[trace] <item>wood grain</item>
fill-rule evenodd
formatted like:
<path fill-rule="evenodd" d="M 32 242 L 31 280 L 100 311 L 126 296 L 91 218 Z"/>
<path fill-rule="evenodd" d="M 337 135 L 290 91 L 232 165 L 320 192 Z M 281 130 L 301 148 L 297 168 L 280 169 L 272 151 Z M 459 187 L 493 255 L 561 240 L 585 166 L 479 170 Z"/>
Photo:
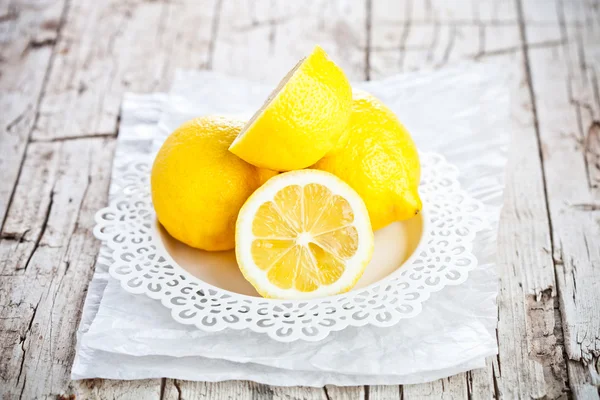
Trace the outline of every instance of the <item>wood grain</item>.
<path fill-rule="evenodd" d="M 29 145 L 19 181 L 0 241 L 0 257 L 3 261 L 0 284 L 0 317 L 2 321 L 0 336 L 0 358 L 1 372 L 0 397 L 32 399 L 58 395 L 68 391 L 70 369 L 74 354 L 75 333 L 99 245 L 91 233 L 94 224 L 93 215 L 106 201 L 114 143 L 104 139 L 85 139 L 60 143 L 33 143 Z"/>
<path fill-rule="evenodd" d="M 33 2 L 18 2 L 0 1 L 0 156 L 0 229 L 6 216 L 6 212 L 11 202 L 13 191 L 20 171 L 28 140 L 37 116 L 40 96 L 44 89 L 55 43 L 58 37 L 66 7 L 65 0 L 55 0 L 37 5 Z"/>
<path fill-rule="evenodd" d="M 372 76 L 377 77 L 404 71 L 435 69 L 460 60 L 476 60 L 481 62 L 502 63 L 510 66 L 513 98 L 511 114 L 514 126 L 504 206 L 499 235 L 499 270 L 501 285 L 498 300 L 499 311 L 498 336 L 500 355 L 484 369 L 423 385 L 403 387 L 404 397 L 491 397 L 516 398 L 541 397 L 556 398 L 565 395 L 567 374 L 562 353 L 562 336 L 560 318 L 554 307 L 556 303 L 556 286 L 551 252 L 550 227 L 545 201 L 544 183 L 529 90 L 527 85 L 523 38 L 518 3 L 489 1 L 470 2 L 458 1 L 430 2 L 404 1 L 374 2 L 373 42 L 377 43 L 371 54 Z M 547 46 L 546 38 L 540 37 L 532 46 Z"/>
<path fill-rule="evenodd" d="M 88 380 L 71 382 L 67 392 L 58 396 L 58 400 L 93 399 L 130 400 L 153 399 L 159 399 L 164 388 L 160 386 L 161 381 L 157 379 L 147 380 L 121 381 L 98 379 L 92 379 Z"/>
<path fill-rule="evenodd" d="M 20 394 L 26 398 L 63 394 L 85 393 L 84 397 L 139 398 L 140 385 L 114 383 L 90 386 L 85 383 L 70 384 L 68 378 L 74 350 L 74 335 L 87 284 L 91 275 L 98 244 L 91 236 L 90 216 L 105 203 L 108 175 L 81 177 L 91 181 L 59 181 L 55 176 L 65 173 L 62 168 L 72 168 L 83 174 L 87 169 L 77 164 L 85 160 L 89 138 L 96 148 L 94 152 L 105 156 L 100 163 L 104 173 L 110 169 L 121 97 L 125 90 L 145 92 L 167 89 L 176 67 L 197 68 L 206 67 L 211 44 L 214 2 L 199 8 L 194 0 L 185 3 L 130 1 L 99 2 L 87 0 L 71 1 L 64 15 L 55 17 L 57 5 L 39 14 L 40 21 L 31 18 L 35 7 L 28 11 L 23 25 L 38 23 L 61 32 L 61 36 L 46 34 L 47 40 L 35 47 L 39 59 L 11 66 L 15 73 L 5 77 L 13 80 L 19 77 L 16 73 L 34 75 L 39 81 L 33 94 L 35 105 L 28 112 L 37 118 L 22 119 L 24 128 L 17 138 L 25 144 L 31 132 L 30 148 L 7 216 L 0 243 L 0 272 L 10 277 L 0 282 L 1 304 L 10 304 L 3 311 L 10 322 L 0 327 L 7 341 L 2 350 L 2 381 L 0 393 L 10 397 Z M 76 212 L 67 206 L 63 211 L 68 218 L 73 218 L 73 212 L 87 218 L 85 226 L 65 218 L 55 222 L 54 214 L 66 203 L 76 205 L 78 190 L 84 190 L 86 196 L 94 196 L 94 205 Z M 63 253 L 78 250 L 70 244 L 83 245 L 72 226 L 85 232 L 88 243 L 77 259 L 72 260 Z M 5 158 L 4 143 L 2 160 L 13 165 L 15 178 L 19 167 L 18 159 Z M 44 66 L 43 59 L 50 63 L 48 76 L 43 80 L 37 69 Z M 162 385 L 160 380 L 150 380 L 145 385 L 153 392 Z M 61 318 L 48 316 L 47 311 L 71 318 L 67 323 Z M 15 96 L 6 99 L 17 105 Z M 40 264 L 44 267 L 42 275 L 37 271 Z M 17 60 L 11 53 L 6 59 Z M 6 196 L 1 192 L 0 204 Z M 53 363 L 60 363 L 61 368 L 56 368 Z M 45 90 L 40 94 L 42 82 Z"/>
<path fill-rule="evenodd" d="M 600 73 L 600 11 L 597 4 L 582 1 L 564 2 L 554 2 L 558 24 L 542 32 L 531 30 L 532 35 L 560 36 L 562 44 L 551 48 L 527 49 L 530 69 L 531 88 L 534 99 L 537 132 L 541 145 L 549 211 L 552 224 L 552 248 L 557 280 L 571 390 L 576 398 L 599 398 L 600 376 L 596 366 L 600 353 L 600 278 L 600 215 L 593 205 L 600 203 L 600 194 L 597 177 L 600 173 L 597 142 L 600 117 L 600 103 L 598 77 Z M 535 2 L 523 1 L 525 23 L 536 16 Z"/>
<path fill-rule="evenodd" d="M 466 399 L 468 396 L 467 383 L 465 378 L 465 374 L 459 374 L 457 375 L 431 382 L 417 385 L 404 385 L 402 391 L 404 399 L 412 399 L 419 400 L 435 398 L 444 399 Z"/>
<path fill-rule="evenodd" d="M 598 0 L 358 0 L 290 2 L 282 0 L 180 0 L 176 1 L 0 0 L 0 249 L 0 398 L 42 398 L 193 399 L 197 398 L 304 399 L 519 398 L 597 398 L 600 381 L 600 245 L 600 87 L 600 6 Z M 147 92 L 167 89 L 176 68 L 206 68 L 265 82 L 275 82 L 317 43 L 323 46 L 354 80 L 384 77 L 399 72 L 439 68 L 457 61 L 506 62 L 511 69 L 514 96 L 512 104 L 513 140 L 499 241 L 499 356 L 488 361 L 486 368 L 421 385 L 337 388 L 281 388 L 240 381 L 213 383 L 160 379 L 129 382 L 98 380 L 72 382 L 68 379 L 74 346 L 74 336 L 98 246 L 90 234 L 93 212 L 105 203 L 121 98 L 124 91 Z"/>
<path fill-rule="evenodd" d="M 325 389 L 305 387 L 280 387 L 264 385 L 246 381 L 229 381 L 213 383 L 201 382 L 195 382 L 167 379 L 163 394 L 162 399 L 175 399 L 180 400 L 203 399 L 238 399 L 242 400 L 247 399 L 298 400 L 363 399 L 362 394 L 359 398 L 357 392 L 333 387 L 330 389 Z"/>
<path fill-rule="evenodd" d="M 119 109 L 122 95 L 126 91 L 142 93 L 168 89 L 175 67 L 198 68 L 206 65 L 210 47 L 211 30 L 214 8 L 212 0 L 202 6 L 193 1 L 177 2 L 147 1 L 140 0 L 130 1 L 113 0 L 107 1 L 74 0 L 69 9 L 62 36 L 57 43 L 51 71 L 44 95 L 40 102 L 39 116 L 33 134 L 33 140 L 53 140 L 76 137 L 116 136 Z"/>
<path fill-rule="evenodd" d="M 262 0 L 244 2 L 240 1 L 223 0 L 219 16 L 219 24 L 215 37 L 214 50 L 211 68 L 234 76 L 240 76 L 257 81 L 275 84 L 303 57 L 310 53 L 317 43 L 326 49 L 330 57 L 343 68 L 349 78 L 355 80 L 365 80 L 365 71 L 367 4 L 366 0 L 318 0 L 297 2 Z"/>

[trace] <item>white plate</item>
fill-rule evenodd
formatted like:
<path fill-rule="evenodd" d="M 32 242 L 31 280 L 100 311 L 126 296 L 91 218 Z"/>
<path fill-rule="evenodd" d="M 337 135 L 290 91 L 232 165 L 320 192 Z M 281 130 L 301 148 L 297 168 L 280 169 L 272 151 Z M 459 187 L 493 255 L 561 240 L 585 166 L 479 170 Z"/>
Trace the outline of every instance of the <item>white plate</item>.
<path fill-rule="evenodd" d="M 157 245 L 170 255 L 179 266 L 195 277 L 218 288 L 249 296 L 260 297 L 252 285 L 244 278 L 237 265 L 234 251 L 210 252 L 200 250 L 188 246 L 170 236 L 155 219 L 152 224 L 153 234 L 160 238 L 160 242 L 157 241 Z M 422 234 L 422 217 L 420 215 L 408 221 L 394 223 L 375 232 L 375 245 L 373 257 L 361 278 L 353 290 L 363 288 L 383 279 L 399 268 L 416 249 Z"/>
<path fill-rule="evenodd" d="M 420 192 L 423 202 L 423 212 L 412 220 L 393 224 L 376 232 L 374 256 L 356 287 L 348 293 L 319 299 L 296 301 L 262 299 L 242 276 L 237 266 L 233 252 L 206 252 L 188 247 L 169 236 L 156 220 L 150 197 L 149 176 L 151 162 L 148 158 L 130 161 L 116 169 L 114 177 L 120 192 L 111 204 L 97 213 L 94 234 L 113 250 L 110 274 L 121 282 L 123 288 L 132 293 L 146 294 L 171 309 L 173 318 L 182 323 L 195 325 L 200 329 L 214 331 L 229 328 L 264 332 L 277 341 L 320 340 L 331 332 L 350 326 L 376 325 L 389 326 L 418 314 L 429 295 L 447 285 L 464 282 L 470 270 L 478 264 L 471 252 L 472 242 L 477 232 L 484 228 L 485 221 L 482 204 L 460 189 L 457 169 L 437 154 L 421 153 L 422 177 Z"/>

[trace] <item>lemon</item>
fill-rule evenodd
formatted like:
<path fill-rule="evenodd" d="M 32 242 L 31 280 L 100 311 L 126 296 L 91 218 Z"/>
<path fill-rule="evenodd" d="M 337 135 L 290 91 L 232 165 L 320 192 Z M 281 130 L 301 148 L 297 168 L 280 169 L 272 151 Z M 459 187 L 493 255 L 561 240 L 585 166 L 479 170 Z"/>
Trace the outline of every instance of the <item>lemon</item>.
<path fill-rule="evenodd" d="M 373 253 L 374 238 L 366 208 L 361 198 L 348 185 L 332 174 L 315 170 L 300 170 L 284 173 L 272 178 L 249 198 L 240 211 L 236 227 L 236 255 L 239 266 L 244 276 L 263 297 L 287 299 L 305 299 L 333 295 L 350 290 L 360 278 Z"/>
<path fill-rule="evenodd" d="M 364 91 L 355 91 L 352 104 L 352 112 L 348 126 L 347 133 L 339 146 L 315 164 L 313 168 L 330 172 L 347 182 L 363 199 L 368 209 L 372 226 L 376 230 L 396 221 L 409 219 L 420 212 L 422 205 L 418 192 L 420 177 L 420 164 L 417 149 L 410 135 L 400 122 L 394 113 L 379 100 Z"/>
<path fill-rule="evenodd" d="M 281 82 L 262 107 L 249 121 L 230 147 L 230 151 L 251 164 L 272 170 L 285 171 L 306 168 L 320 159 L 336 145 L 349 119 L 352 89 L 342 70 L 330 60 L 324 50 L 317 46 L 309 56 L 298 63 Z"/>
<path fill-rule="evenodd" d="M 244 121 L 220 116 L 207 116 L 186 122 L 171 134 L 166 140 L 159 151 L 154 162 L 151 174 L 152 201 L 159 221 L 171 236 L 190 246 L 211 251 L 232 249 L 234 246 L 236 217 L 241 207 L 252 192 L 276 173 L 252 166 L 228 151 L 229 146 L 244 125 Z"/>

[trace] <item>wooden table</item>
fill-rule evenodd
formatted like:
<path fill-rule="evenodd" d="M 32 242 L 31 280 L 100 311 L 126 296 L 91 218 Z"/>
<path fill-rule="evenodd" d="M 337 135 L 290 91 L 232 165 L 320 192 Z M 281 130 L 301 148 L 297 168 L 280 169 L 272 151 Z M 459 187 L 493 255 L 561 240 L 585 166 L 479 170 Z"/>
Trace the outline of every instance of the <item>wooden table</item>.
<path fill-rule="evenodd" d="M 600 339 L 600 18 L 599 0 L 320 0 L 309 1 L 175 0 L 0 0 L 0 394 L 3 399 L 65 398 L 166 399 L 222 398 L 241 399 L 382 399 L 455 398 L 464 399 L 562 398 L 599 399 Z M 317 43 L 321 44 L 353 80 L 374 79 L 401 72 L 442 67 L 455 61 L 506 62 L 513 76 L 512 117 L 515 123 L 499 242 L 499 356 L 488 360 L 487 367 L 423 385 L 337 388 L 278 388 L 247 382 L 204 383 L 162 379 L 128 382 L 100 380 L 73 382 L 69 380 L 77 327 L 99 244 L 91 235 L 94 211 L 105 205 L 122 95 L 126 90 L 141 93 L 168 90 L 176 68 L 210 69 L 265 82 L 282 75 Z"/>

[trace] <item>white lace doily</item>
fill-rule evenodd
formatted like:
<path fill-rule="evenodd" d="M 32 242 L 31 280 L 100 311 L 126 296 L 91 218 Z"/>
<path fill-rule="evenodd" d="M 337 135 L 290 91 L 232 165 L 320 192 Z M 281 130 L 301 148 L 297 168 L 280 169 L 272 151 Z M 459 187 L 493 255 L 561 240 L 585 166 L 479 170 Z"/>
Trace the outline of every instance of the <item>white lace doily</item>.
<path fill-rule="evenodd" d="M 152 227 L 155 216 L 151 202 L 149 178 L 152 160 L 148 157 L 130 160 L 118 168 L 114 183 L 116 197 L 109 206 L 98 211 L 96 217 L 95 236 L 106 243 L 112 252 L 111 276 L 120 281 L 122 287 L 128 292 L 147 295 L 169 308 L 174 319 L 182 324 L 192 324 L 203 330 L 216 331 L 227 328 L 244 329 L 265 333 L 275 340 L 287 342 L 299 339 L 314 341 L 324 338 L 331 332 L 354 326 L 374 325 L 383 327 L 393 325 L 402 319 L 413 317 L 421 311 L 421 305 L 431 294 L 447 285 L 455 285 L 466 281 L 469 271 L 478 265 L 471 251 L 473 241 L 477 232 L 485 228 L 484 206 L 460 188 L 457 169 L 438 154 L 421 153 L 422 179 L 419 191 L 423 202 L 423 236 L 411 257 L 396 271 L 384 279 L 365 288 L 327 298 L 299 301 L 274 300 L 248 296 L 224 290 L 204 282 L 177 265 L 161 244 L 161 239 Z"/>

